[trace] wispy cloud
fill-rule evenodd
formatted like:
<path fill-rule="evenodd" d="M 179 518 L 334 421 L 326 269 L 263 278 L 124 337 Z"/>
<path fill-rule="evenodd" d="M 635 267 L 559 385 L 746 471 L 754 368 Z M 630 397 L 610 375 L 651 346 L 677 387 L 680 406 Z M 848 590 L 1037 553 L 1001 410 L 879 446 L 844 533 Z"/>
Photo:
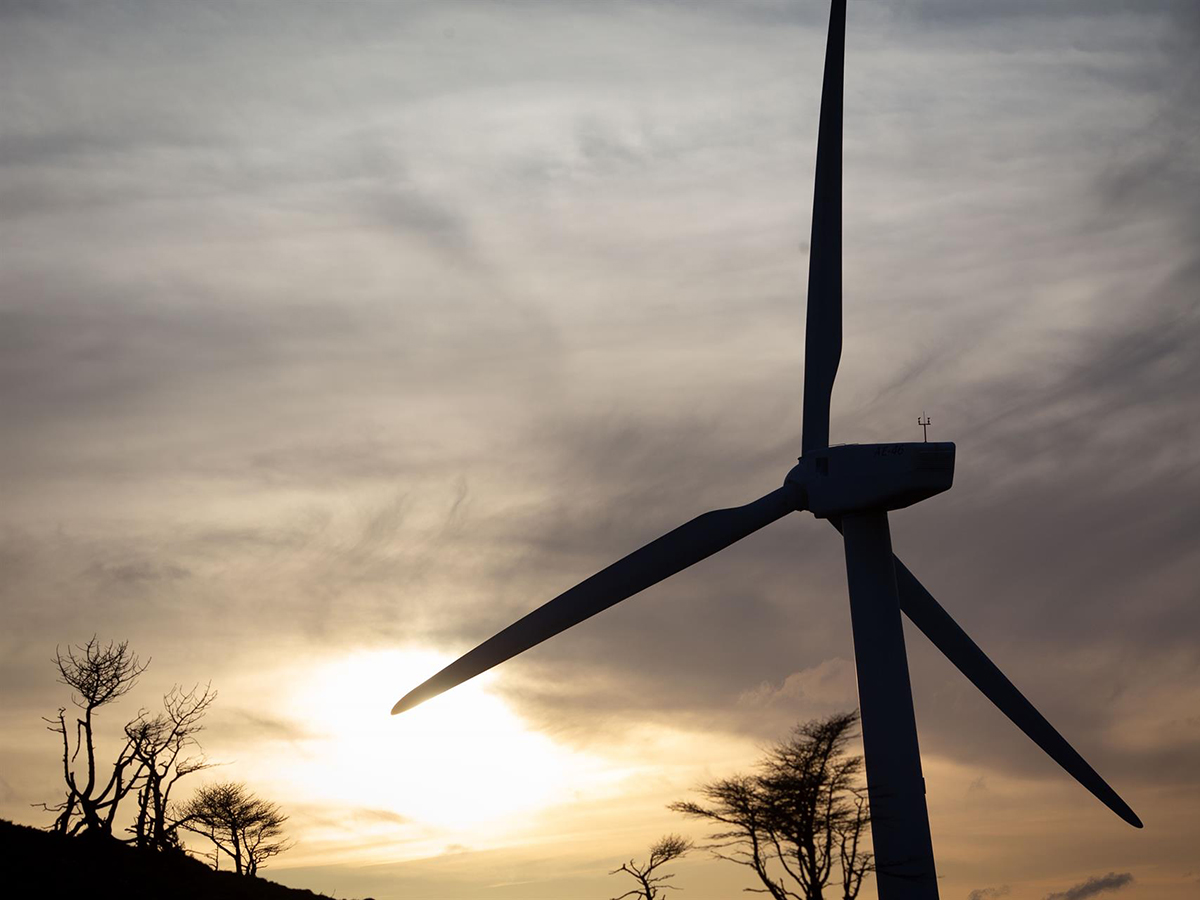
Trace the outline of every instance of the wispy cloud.
<path fill-rule="evenodd" d="M 54 708 L 47 653 L 82 634 L 126 636 L 179 680 L 214 677 L 223 692 L 266 664 L 366 645 L 464 649 L 623 554 L 706 509 L 742 503 L 776 486 L 798 451 L 804 276 L 825 7 L 803 2 L 290 4 L 284 13 L 259 7 L 108 0 L 94 4 L 0 3 L 0 422 L 0 605 L 5 609 L 0 709 Z M 1195 782 L 1200 733 L 1186 710 L 1200 683 L 1198 580 L 1200 417 L 1198 6 L 1188 0 L 1141 2 L 850 3 L 846 112 L 846 346 L 834 399 L 836 441 L 918 438 L 917 413 L 930 411 L 934 436 L 960 442 L 954 491 L 892 517 L 896 549 L 952 613 L 1098 769 L 1135 803 L 1176 803 Z M 494 689 L 532 726 L 595 745 L 646 720 L 728 730 L 750 743 L 776 738 L 806 712 L 854 705 L 840 538 L 826 524 L 794 516 L 543 646 L 498 674 Z M 963 775 L 956 802 L 1002 806 L 1036 778 L 1036 803 L 1090 802 L 914 633 L 909 649 L 924 752 Z M 209 735 L 243 752 L 304 742 L 310 727 L 246 705 L 213 713 Z M 1064 871 L 1101 871 L 1100 843 L 1081 839 L 1068 860 L 1061 836 L 1022 827 L 1020 844 L 977 839 L 959 855 L 1003 862 L 1043 853 Z M 36 785 L 58 777 L 14 738 L 0 750 L 8 783 Z"/>
<path fill-rule="evenodd" d="M 1103 893 L 1114 891 L 1124 887 L 1133 882 L 1133 876 L 1129 873 L 1110 873 L 1105 875 L 1094 876 L 1061 892 L 1056 892 L 1046 895 L 1045 900 L 1085 900 Z"/>

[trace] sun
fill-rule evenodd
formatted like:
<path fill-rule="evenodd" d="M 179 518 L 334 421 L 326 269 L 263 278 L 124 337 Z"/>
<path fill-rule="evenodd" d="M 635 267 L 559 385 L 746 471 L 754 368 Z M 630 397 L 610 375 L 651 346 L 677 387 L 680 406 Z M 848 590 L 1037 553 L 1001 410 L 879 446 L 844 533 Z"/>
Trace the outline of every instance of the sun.
<path fill-rule="evenodd" d="M 496 675 L 482 676 L 398 717 L 389 715 L 390 707 L 405 690 L 442 668 L 452 657 L 422 650 L 363 650 L 317 663 L 287 686 L 284 713 L 293 721 L 303 722 L 308 733 L 275 776 L 284 778 L 312 802 L 385 811 L 410 821 L 455 832 L 513 817 L 569 799 L 577 786 L 595 774 L 596 763 L 528 727 L 489 687 Z"/>

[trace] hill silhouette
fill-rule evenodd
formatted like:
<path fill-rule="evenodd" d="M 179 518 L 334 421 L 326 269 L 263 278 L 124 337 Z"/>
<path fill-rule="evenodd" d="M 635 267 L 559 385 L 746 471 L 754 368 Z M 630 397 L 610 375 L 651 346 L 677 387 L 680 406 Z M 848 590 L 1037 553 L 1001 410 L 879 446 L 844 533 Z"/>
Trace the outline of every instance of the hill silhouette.
<path fill-rule="evenodd" d="M 177 900 L 321 900 L 328 897 L 308 890 L 289 888 L 259 877 L 239 876 L 232 872 L 215 871 L 204 863 L 180 853 L 144 853 L 111 838 L 66 837 L 0 819 L 0 865 L 5 873 L 5 896 L 13 898 L 72 898 L 76 900 L 105 900 L 112 898 L 131 900 L 170 898 Z"/>

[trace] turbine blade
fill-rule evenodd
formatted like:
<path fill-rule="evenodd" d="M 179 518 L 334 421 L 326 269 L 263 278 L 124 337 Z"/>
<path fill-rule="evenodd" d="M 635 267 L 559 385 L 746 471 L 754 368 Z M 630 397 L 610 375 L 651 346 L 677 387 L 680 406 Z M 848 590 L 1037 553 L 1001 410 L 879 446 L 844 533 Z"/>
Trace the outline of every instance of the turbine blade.
<path fill-rule="evenodd" d="M 842 117 L 846 2 L 834 0 L 831 10 L 820 112 L 810 249 L 805 348 L 802 444 L 802 454 L 828 447 L 831 395 L 842 349 Z"/>
<path fill-rule="evenodd" d="M 1125 802 L 1018 690 L 897 558 L 895 564 L 901 609 L 938 649 L 997 707 L 1035 743 L 1074 778 L 1127 823 L 1141 829 L 1142 821 Z"/>
<path fill-rule="evenodd" d="M 799 508 L 796 490 L 786 485 L 745 506 L 707 512 L 647 544 L 535 610 L 464 655 L 403 697 L 392 709 L 393 715 L 407 710 L 499 664 L 721 550 Z"/>

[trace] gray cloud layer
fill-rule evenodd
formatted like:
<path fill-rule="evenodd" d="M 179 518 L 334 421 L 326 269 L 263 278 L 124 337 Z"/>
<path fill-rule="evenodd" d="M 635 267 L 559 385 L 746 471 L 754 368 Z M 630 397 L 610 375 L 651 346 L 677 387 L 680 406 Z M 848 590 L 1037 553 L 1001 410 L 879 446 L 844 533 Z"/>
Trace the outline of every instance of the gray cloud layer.
<path fill-rule="evenodd" d="M 232 4 L 0 4 L 0 417 L 4 708 L 26 712 L 54 705 L 46 658 L 52 645 L 99 631 L 163 656 L 186 646 L 197 676 L 270 640 L 342 646 L 424 643 L 461 650 L 630 549 L 706 509 L 742 503 L 775 487 L 798 449 L 803 286 L 824 6 L 766 1 L 747 4 L 293 4 L 286 11 Z M 1200 689 L 1197 535 L 1200 247 L 1197 9 L 1195 3 L 959 3 L 851 4 L 846 131 L 846 346 L 833 404 L 835 440 L 913 439 L 917 412 L 933 414 L 933 436 L 960 442 L 955 490 L 893 519 L 896 549 L 1000 666 L 1133 803 L 1194 786 L 1200 731 L 1186 701 Z M 568 741 L 592 742 L 648 717 L 768 738 L 844 699 L 838 676 L 851 656 L 839 540 L 825 524 L 795 516 L 529 655 L 500 686 L 524 714 Z M 1060 776 L 914 633 L 909 647 L 924 749 L 970 767 L 1049 780 Z M 230 715 L 230 729 L 286 732 L 289 726 Z"/>

